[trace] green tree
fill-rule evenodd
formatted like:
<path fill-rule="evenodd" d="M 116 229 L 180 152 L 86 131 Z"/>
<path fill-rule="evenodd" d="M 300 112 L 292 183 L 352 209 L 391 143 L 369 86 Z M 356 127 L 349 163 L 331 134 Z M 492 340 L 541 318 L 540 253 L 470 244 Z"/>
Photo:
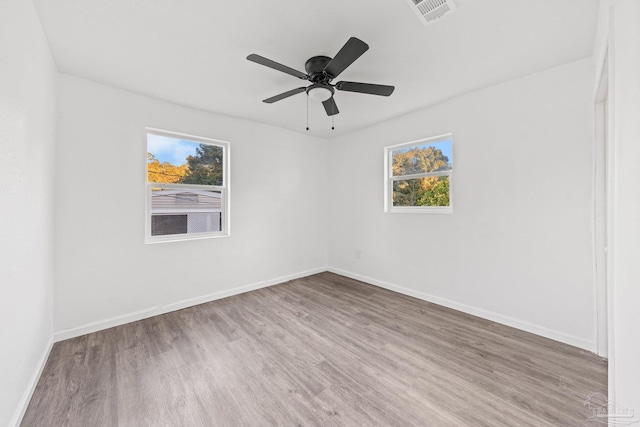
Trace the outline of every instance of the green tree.
<path fill-rule="evenodd" d="M 449 206 L 449 177 L 445 176 L 408 179 L 394 182 L 393 202 L 395 206 Z M 440 149 L 432 147 L 417 147 L 404 151 L 395 152 L 393 156 L 392 170 L 394 176 L 400 176 L 424 173 L 447 170 L 451 168 L 448 157 L 444 155 Z"/>
<path fill-rule="evenodd" d="M 423 188 L 427 187 L 418 200 L 418 206 L 449 206 L 449 186 L 450 182 L 448 176 L 441 176 L 439 177 L 423 178 L 423 181 L 431 180 L 428 182 L 423 183 Z"/>
<path fill-rule="evenodd" d="M 223 148 L 219 146 L 204 144 L 200 144 L 196 149 L 196 156 L 191 155 L 187 157 L 187 161 L 188 171 L 180 182 L 187 184 L 214 185 L 222 185 L 223 181 Z"/>

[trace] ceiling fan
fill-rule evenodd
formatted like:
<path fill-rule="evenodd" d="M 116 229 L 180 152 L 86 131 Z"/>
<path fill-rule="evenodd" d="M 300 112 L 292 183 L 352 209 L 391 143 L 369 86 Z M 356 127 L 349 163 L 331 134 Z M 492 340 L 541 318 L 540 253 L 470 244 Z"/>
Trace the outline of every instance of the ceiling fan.
<path fill-rule="evenodd" d="M 256 54 L 252 54 L 247 57 L 248 60 L 311 82 L 310 86 L 297 88 L 263 100 L 266 103 L 273 103 L 305 91 L 309 97 L 322 102 L 328 117 L 339 113 L 338 109 L 333 96 L 337 90 L 384 96 L 392 95 L 395 86 L 390 86 L 356 82 L 341 81 L 335 84 L 330 83 L 356 60 L 369 49 L 368 44 L 352 36 L 333 58 L 325 56 L 315 56 L 307 60 L 305 64 L 306 74 Z"/>

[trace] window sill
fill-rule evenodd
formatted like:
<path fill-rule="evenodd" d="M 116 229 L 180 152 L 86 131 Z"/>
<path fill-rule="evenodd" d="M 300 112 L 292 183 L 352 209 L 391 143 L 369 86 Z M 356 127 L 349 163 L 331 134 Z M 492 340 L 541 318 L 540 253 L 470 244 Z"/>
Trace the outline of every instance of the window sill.
<path fill-rule="evenodd" d="M 393 207 L 389 209 L 385 210 L 385 213 L 408 213 L 431 214 L 449 214 L 453 213 L 453 206 L 447 207 Z"/>
<path fill-rule="evenodd" d="M 153 244 L 175 242 L 184 241 L 199 240 L 217 238 L 225 237 L 229 237 L 230 233 L 205 233 L 201 234 L 182 235 L 164 236 L 157 236 L 151 237 L 147 236 L 145 239 L 145 244 Z"/>

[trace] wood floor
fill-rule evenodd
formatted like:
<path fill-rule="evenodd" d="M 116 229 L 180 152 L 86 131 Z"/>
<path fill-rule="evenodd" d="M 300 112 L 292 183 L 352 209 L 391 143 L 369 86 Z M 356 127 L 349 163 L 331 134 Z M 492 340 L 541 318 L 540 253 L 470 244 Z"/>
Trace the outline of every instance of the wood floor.
<path fill-rule="evenodd" d="M 23 420 L 22 426 L 470 426 L 556 426 L 595 425 L 587 420 L 592 414 L 584 402 L 591 393 L 607 393 L 607 361 L 583 350 L 329 273 L 324 273 L 56 343 Z"/>

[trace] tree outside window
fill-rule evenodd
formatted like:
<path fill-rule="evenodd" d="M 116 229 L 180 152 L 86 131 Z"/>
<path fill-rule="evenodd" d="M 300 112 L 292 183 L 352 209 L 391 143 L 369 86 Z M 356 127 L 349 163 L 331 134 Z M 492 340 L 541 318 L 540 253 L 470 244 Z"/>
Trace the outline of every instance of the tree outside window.
<path fill-rule="evenodd" d="M 386 212 L 424 212 L 433 211 L 450 212 L 452 208 L 451 197 L 451 178 L 453 167 L 452 138 L 450 134 L 445 136 L 427 139 L 385 148 L 386 176 L 385 207 Z"/>
<path fill-rule="evenodd" d="M 170 132 L 148 129 L 147 138 L 147 221 L 146 242 L 149 243 L 228 235 L 228 143 L 211 139 L 177 134 Z"/>

